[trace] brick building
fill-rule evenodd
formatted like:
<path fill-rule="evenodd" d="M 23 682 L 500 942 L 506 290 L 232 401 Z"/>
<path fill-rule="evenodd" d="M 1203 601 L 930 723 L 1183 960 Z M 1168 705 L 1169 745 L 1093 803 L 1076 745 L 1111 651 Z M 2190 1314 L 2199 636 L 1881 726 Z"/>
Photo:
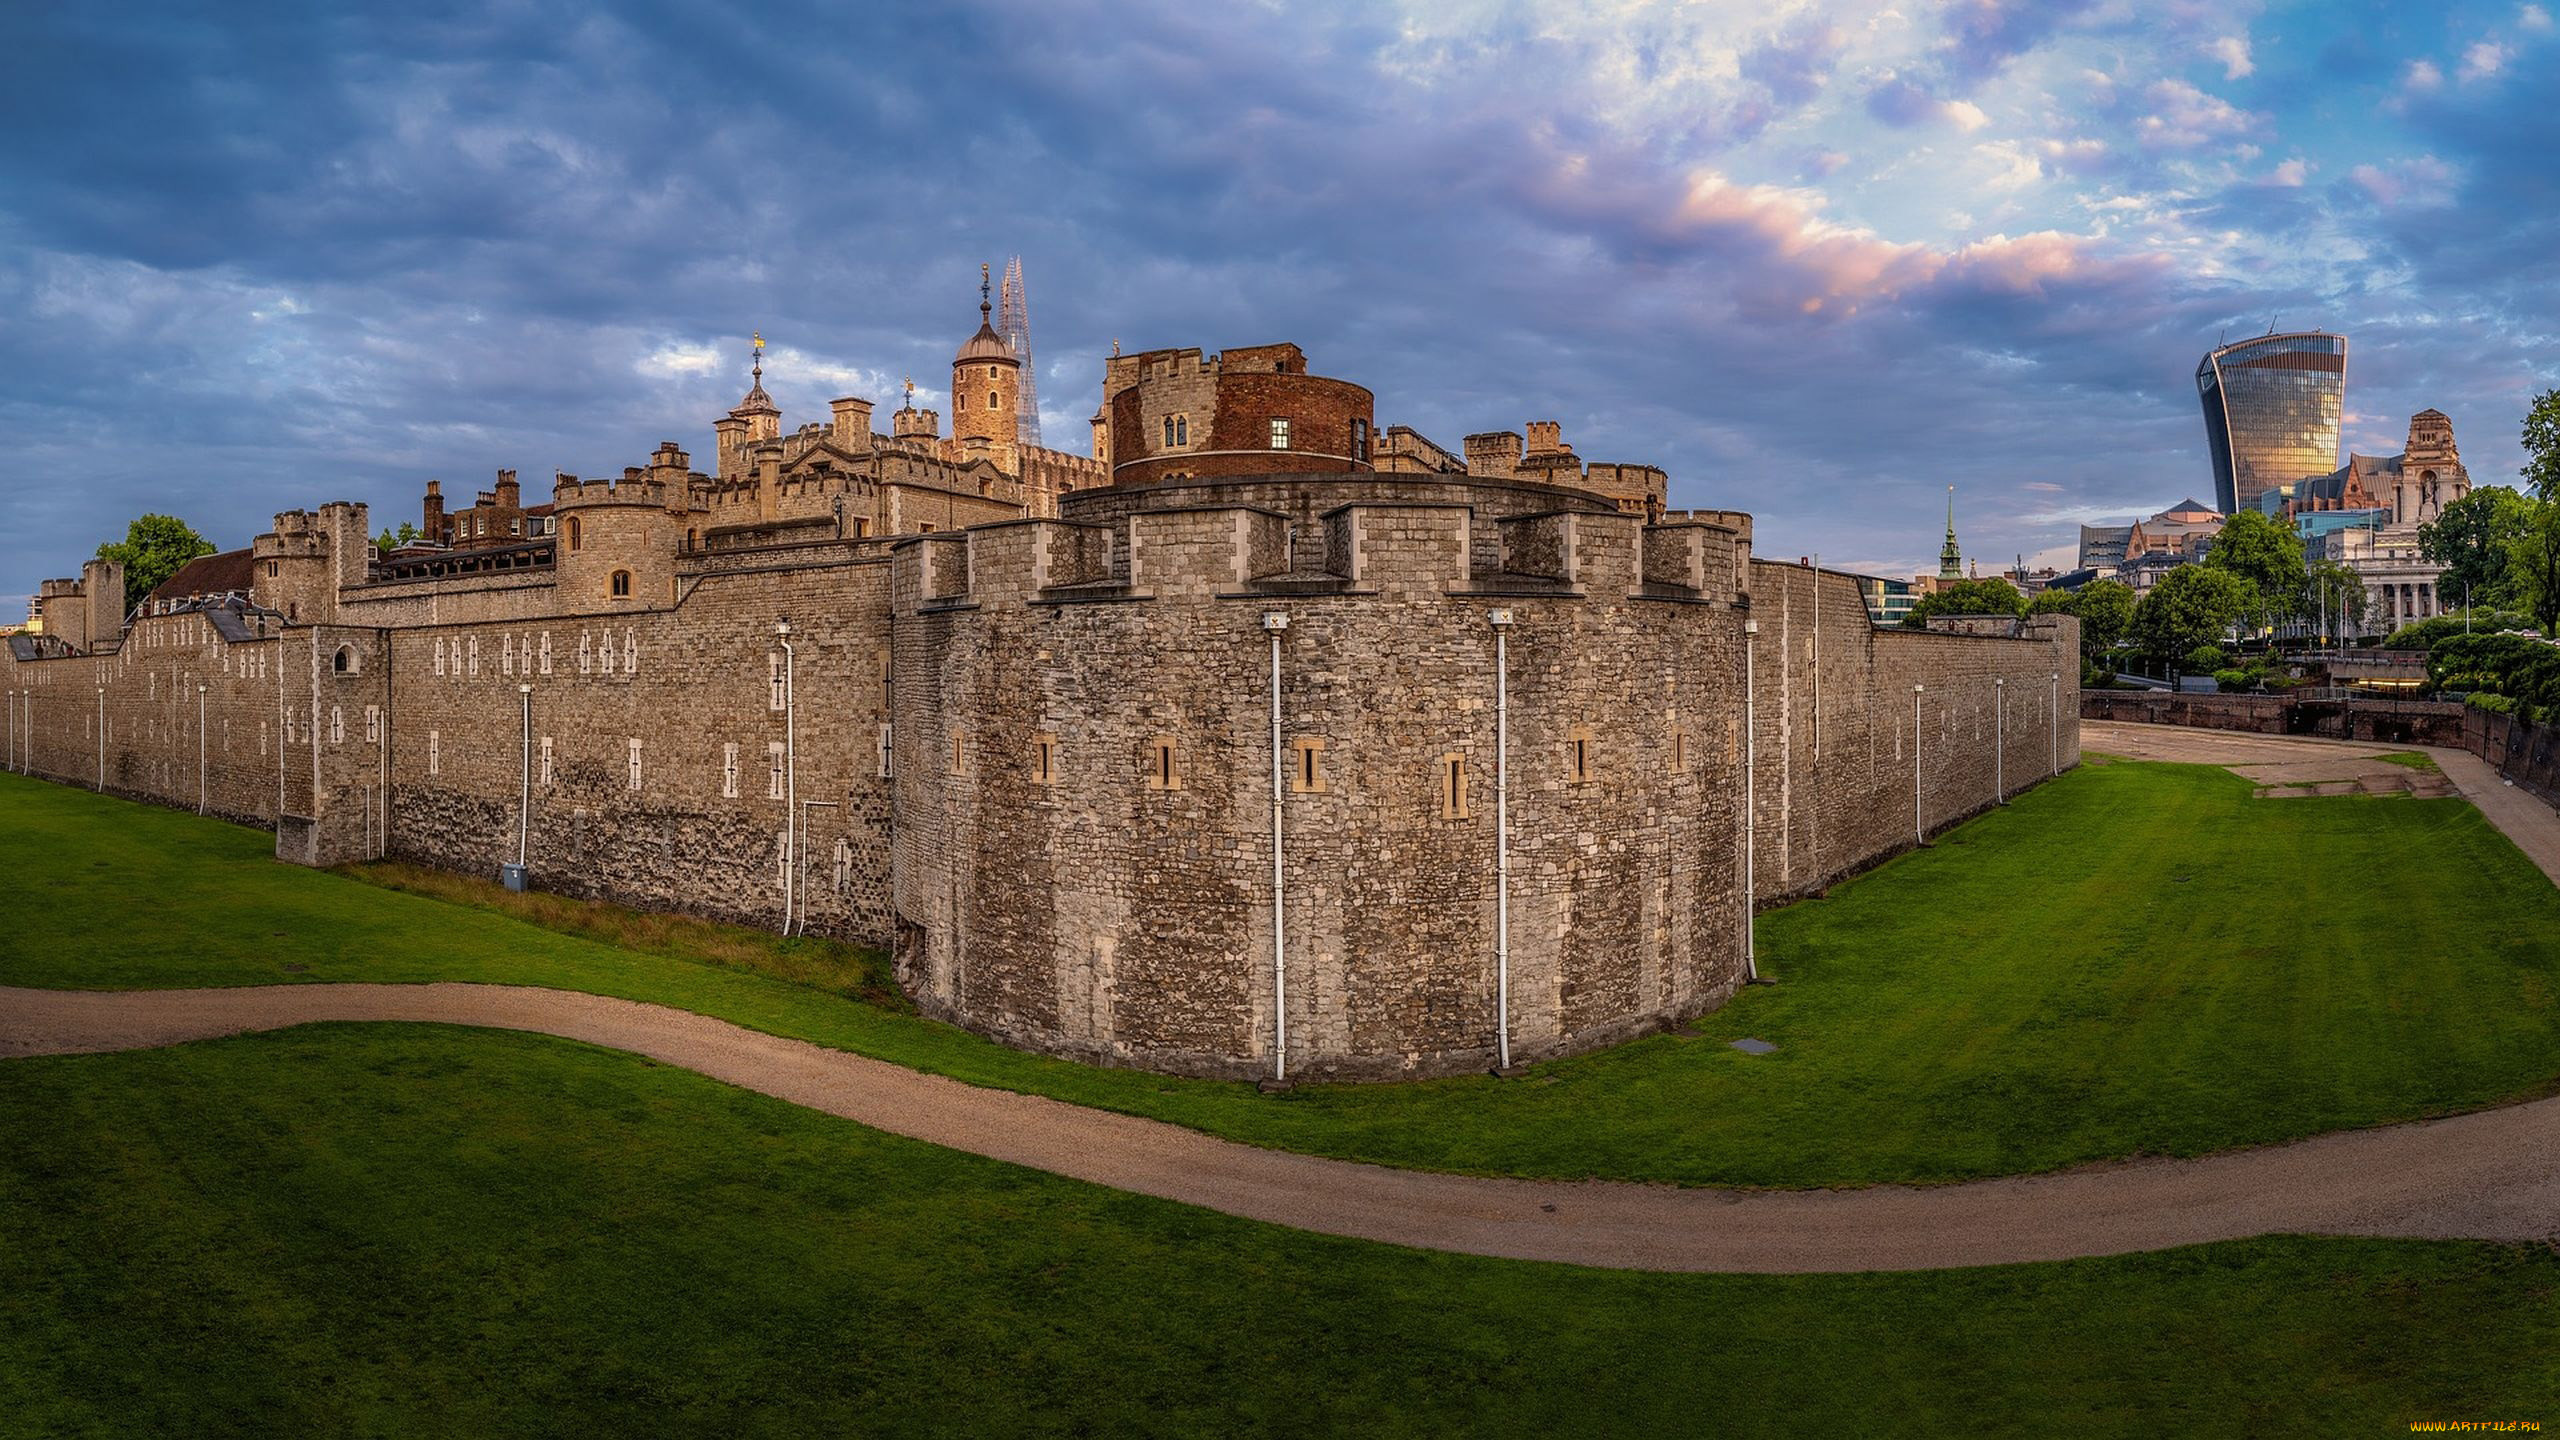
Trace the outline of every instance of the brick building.
<path fill-rule="evenodd" d="M 1091 458 L 1023 446 L 1005 344 L 983 318 L 954 357 L 953 435 L 909 400 L 880 435 L 859 398 L 788 434 L 759 381 L 714 427 L 714 474 L 670 442 L 616 479 L 555 478 L 545 530 L 376 552 L 362 505 L 287 512 L 247 550 L 246 585 L 128 614 L 112 565 L 46 585 L 43 636 L 9 636 L 0 670 L 10 768 L 276 827 L 279 856 L 315 865 L 388 854 L 485 874 L 521 858 L 539 887 L 881 944 L 925 1010 L 1021 1046 L 1107 1063 L 1212 1075 L 1389 1078 L 1573 1053 L 1695 1016 L 1743 983 L 1752 909 L 1824 886 L 2077 761 L 2076 640 L 2069 617 L 2039 617 L 1988 633 L 1879 630 L 1852 575 L 1753 559 L 1747 514 L 1666 510 L 1660 469 L 1582 463 L 1549 423 L 1468 438 L 1462 455 L 1376 419 L 1367 389 L 1309 373 L 1296 346 L 1153 351 L 1112 361 Z"/>

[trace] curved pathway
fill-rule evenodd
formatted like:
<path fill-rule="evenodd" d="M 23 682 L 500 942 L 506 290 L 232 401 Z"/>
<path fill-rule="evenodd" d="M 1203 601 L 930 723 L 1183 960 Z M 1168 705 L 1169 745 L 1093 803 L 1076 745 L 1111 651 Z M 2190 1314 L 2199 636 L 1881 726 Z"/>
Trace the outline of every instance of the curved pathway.
<path fill-rule="evenodd" d="M 2105 1255 L 2282 1232 L 2549 1242 L 2560 1239 L 2560 1099 L 2185 1161 L 2150 1160 L 1950 1186 L 1750 1193 L 1608 1182 L 1523 1181 L 1413 1172 L 1255 1148 L 1170 1125 L 962 1083 L 667 1007 L 536 987 L 442 984 L 322 984 L 166 991 L 88 992 L 0 988 L 0 1057 L 125 1050 L 323 1021 L 425 1021 L 537 1032 L 624 1050 L 889 1132 L 1086 1181 L 1301 1229 L 1438 1250 L 1616 1268 L 1675 1271 L 1810 1272 L 1941 1268 Z"/>

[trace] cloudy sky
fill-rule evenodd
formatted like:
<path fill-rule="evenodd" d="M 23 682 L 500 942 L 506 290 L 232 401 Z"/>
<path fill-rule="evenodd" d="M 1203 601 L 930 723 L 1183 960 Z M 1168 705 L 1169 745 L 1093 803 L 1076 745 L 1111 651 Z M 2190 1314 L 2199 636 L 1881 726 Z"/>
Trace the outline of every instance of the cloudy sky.
<path fill-rule="evenodd" d="M 904 375 L 939 404 L 952 348 L 974 327 L 978 263 L 1023 256 L 1051 443 L 1081 449 L 1108 348 L 1298 341 L 1318 369 L 1374 388 L 1380 417 L 1440 439 L 1552 417 L 1585 457 L 1665 465 L 1675 501 L 1756 511 L 1762 552 L 1901 574 L 1932 564 L 1950 482 L 1968 552 L 1989 561 L 2066 544 L 2076 525 L 2211 492 L 2191 369 L 2218 336 L 2317 326 L 2351 334 L 2348 444 L 2396 453 L 2411 411 L 2447 410 L 2476 478 L 2512 475 L 2523 408 L 2556 374 L 2560 31 L 2547 4 L 1827 3 L 1292 5 L 1053 0 L 1018 5 L 417 3 L 401 18 L 349 20 L 337 5 L 136 3 L 0 11 L 0 596 L 32 591 L 148 508 L 177 512 L 224 546 L 246 544 L 276 510 L 347 497 L 407 519 L 427 477 L 466 497 L 500 469 L 615 473 L 670 437 L 707 461 L 711 420 L 742 392 L 749 331 L 770 337 L 768 386 L 794 425 L 847 391 L 891 403 Z"/>

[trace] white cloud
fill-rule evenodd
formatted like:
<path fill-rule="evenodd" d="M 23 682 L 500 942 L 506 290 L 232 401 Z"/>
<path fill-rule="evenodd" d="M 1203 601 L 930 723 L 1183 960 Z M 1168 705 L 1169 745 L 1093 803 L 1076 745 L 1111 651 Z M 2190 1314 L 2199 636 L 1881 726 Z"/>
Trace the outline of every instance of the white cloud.
<path fill-rule="evenodd" d="M 2265 178 L 2264 184 L 2281 188 L 2299 188 L 2306 183 L 2308 168 L 2307 162 L 2298 156 L 2279 163 Z"/>
<path fill-rule="evenodd" d="M 2529 32 L 2548 33 L 2554 28 L 2553 18 L 2545 7 L 2539 4 L 2526 4 L 2520 8 L 2517 22 L 2521 28 Z"/>
<path fill-rule="evenodd" d="M 2146 94 L 2155 109 L 2139 121 L 2136 128 L 2146 146 L 2177 149 L 2195 148 L 2250 129 L 2258 118 L 2181 80 L 2170 79 L 2154 84 Z"/>
<path fill-rule="evenodd" d="M 723 368 L 725 353 L 715 346 L 667 343 L 637 361 L 635 367 L 642 374 L 665 378 L 715 374 Z"/>
<path fill-rule="evenodd" d="M 2403 89 L 2413 92 L 2430 92 L 2441 87 L 2443 77 L 2440 68 L 2431 61 L 2420 59 L 2411 62 L 2404 73 Z"/>
<path fill-rule="evenodd" d="M 1984 127 L 1988 122 L 1988 117 L 1981 109 L 1968 101 L 1957 100 L 1947 102 L 1942 112 L 1947 120 L 1965 133 L 1972 133 Z"/>
<path fill-rule="evenodd" d="M 2379 204 L 2389 207 L 2434 207 L 2450 204 L 2457 175 L 2453 167 L 2430 153 L 2384 166 L 2360 165 L 2351 170 L 2348 178 Z"/>
<path fill-rule="evenodd" d="M 1976 155 L 1989 162 L 1993 168 L 1984 184 L 1996 189 L 2018 189 L 2042 179 L 2044 172 L 2039 160 L 2017 142 L 1999 141 L 1975 146 Z"/>
<path fill-rule="evenodd" d="M 2509 54 L 2503 45 L 2487 40 L 2473 45 L 2466 50 L 2458 76 L 2464 82 L 2474 82 L 2494 76 L 2501 71 Z"/>
<path fill-rule="evenodd" d="M 2237 80 L 2248 76 L 2254 72 L 2249 40 L 2245 35 L 2222 37 L 2214 40 L 2205 47 L 2207 55 L 2225 65 L 2225 80 Z"/>

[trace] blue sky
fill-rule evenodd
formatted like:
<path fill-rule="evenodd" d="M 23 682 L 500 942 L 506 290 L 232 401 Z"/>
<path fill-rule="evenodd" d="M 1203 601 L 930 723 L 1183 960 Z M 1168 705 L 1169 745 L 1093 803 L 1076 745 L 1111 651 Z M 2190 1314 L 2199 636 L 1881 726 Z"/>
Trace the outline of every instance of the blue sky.
<path fill-rule="evenodd" d="M 952 349 L 974 326 L 978 263 L 1025 257 L 1049 435 L 1081 449 L 1108 348 L 1297 341 L 1317 368 L 1375 389 L 1379 417 L 1440 439 L 1554 418 L 1585 457 L 1665 465 L 1675 502 L 1755 511 L 1761 552 L 1901 574 L 1933 565 L 1947 483 L 1969 553 L 1991 561 L 2068 544 L 2079 520 L 2141 513 L 2211 487 L 2191 369 L 2218 336 L 2317 326 L 2351 334 L 2348 443 L 2391 454 L 2418 408 L 2449 412 L 2476 480 L 2512 477 L 2523 409 L 2555 376 L 2560 34 L 2548 5 L 2226 4 L 1292 4 L 582 5 L 523 0 L 356 19 L 334 5 L 7 6 L 0 28 L 0 596 L 31 592 L 147 508 L 178 512 L 223 546 L 245 544 L 277 510 L 345 497 L 407 519 L 428 477 L 467 497 L 496 471 L 615 473 L 670 438 L 707 460 L 710 421 L 739 397 L 749 331 L 770 338 L 768 386 L 794 425 L 843 392 L 891 404 L 903 375 L 938 402 Z"/>

